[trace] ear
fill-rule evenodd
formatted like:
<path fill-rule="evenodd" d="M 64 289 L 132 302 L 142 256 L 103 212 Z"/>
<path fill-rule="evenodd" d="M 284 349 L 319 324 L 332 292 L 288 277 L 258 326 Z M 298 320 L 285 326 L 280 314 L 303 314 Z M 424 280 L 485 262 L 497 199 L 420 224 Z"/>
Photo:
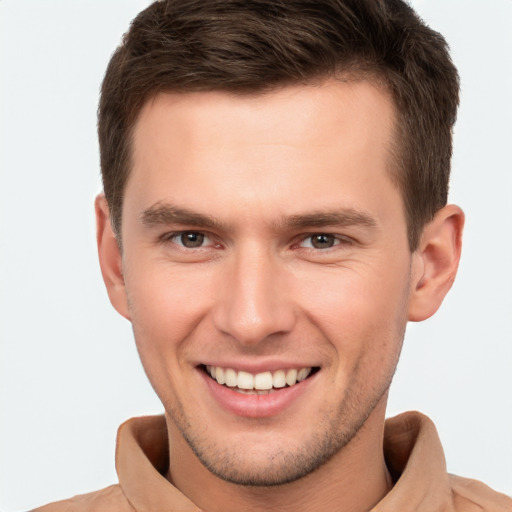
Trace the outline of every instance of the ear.
<path fill-rule="evenodd" d="M 433 220 L 425 226 L 420 240 L 420 244 L 414 255 L 412 291 L 409 304 L 408 317 L 409 321 L 422 321 L 433 315 L 439 308 L 444 298 L 454 282 L 460 260 L 464 222 L 464 214 L 460 208 L 454 205 L 448 205 L 437 212 Z"/>
<path fill-rule="evenodd" d="M 116 237 L 111 226 L 109 208 L 104 193 L 96 196 L 95 207 L 98 253 L 102 276 L 111 302 L 114 307 L 121 315 L 130 320 L 126 289 L 124 281 L 121 250 Z"/>

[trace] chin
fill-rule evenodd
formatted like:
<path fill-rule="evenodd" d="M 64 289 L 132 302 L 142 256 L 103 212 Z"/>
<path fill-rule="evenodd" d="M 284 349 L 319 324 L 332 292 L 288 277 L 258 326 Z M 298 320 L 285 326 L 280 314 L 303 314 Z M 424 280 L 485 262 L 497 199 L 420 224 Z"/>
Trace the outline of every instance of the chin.
<path fill-rule="evenodd" d="M 344 449 L 359 432 L 374 408 L 372 403 L 371 412 L 355 418 L 352 407 L 344 409 L 346 413 L 331 419 L 326 412 L 317 415 L 324 420 L 315 423 L 314 427 L 309 432 L 281 433 L 277 440 L 275 427 L 264 432 L 240 433 L 240 435 L 227 435 L 208 442 L 207 440 L 213 432 L 208 432 L 208 427 L 199 432 L 174 422 L 190 448 L 205 468 L 218 478 L 230 483 L 243 486 L 266 487 L 284 485 L 297 481 L 316 471 Z M 351 415 L 347 409 L 352 409 Z"/>

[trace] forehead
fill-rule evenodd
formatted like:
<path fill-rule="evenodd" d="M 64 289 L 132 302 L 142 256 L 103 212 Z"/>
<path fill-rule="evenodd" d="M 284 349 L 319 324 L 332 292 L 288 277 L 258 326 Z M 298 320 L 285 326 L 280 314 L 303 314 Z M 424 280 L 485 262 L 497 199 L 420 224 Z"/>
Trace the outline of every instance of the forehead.
<path fill-rule="evenodd" d="M 373 124 L 378 123 L 382 137 L 377 142 L 387 142 L 395 115 L 391 98 L 386 89 L 366 81 L 355 79 L 340 80 L 330 79 L 319 85 L 300 85 L 285 87 L 271 92 L 256 94 L 235 94 L 217 91 L 182 93 L 160 93 L 146 102 L 139 115 L 134 128 L 136 145 L 147 144 L 147 135 L 159 125 L 171 130 L 167 134 L 195 143 L 194 137 L 207 133 L 208 140 L 212 140 L 212 129 L 220 136 L 225 136 L 228 128 L 233 127 L 230 136 L 239 135 L 246 144 L 248 135 L 251 141 L 263 143 L 275 143 L 278 136 L 280 142 L 294 144 L 304 141 L 314 145 L 322 145 L 327 142 L 325 138 L 327 129 L 334 137 L 338 132 L 347 142 L 355 146 L 369 135 Z M 313 123 L 318 130 L 310 132 Z M 172 130 L 171 122 L 177 129 Z"/>
<path fill-rule="evenodd" d="M 270 93 L 249 96 L 215 92 L 159 94 L 144 106 L 134 128 L 133 147 L 133 169 L 127 185 L 126 199 L 132 198 L 142 209 L 159 201 L 198 203 L 206 208 L 218 206 L 214 197 L 234 197 L 255 209 L 275 206 L 282 209 L 294 202 L 304 204 L 312 203 L 315 195 L 332 202 L 349 201 L 350 197 L 344 191 L 357 190 L 371 196 L 379 193 L 379 181 L 391 181 L 388 175 L 394 120 L 394 111 L 391 99 L 386 92 L 367 82 L 330 80 L 321 85 L 287 87 Z"/>

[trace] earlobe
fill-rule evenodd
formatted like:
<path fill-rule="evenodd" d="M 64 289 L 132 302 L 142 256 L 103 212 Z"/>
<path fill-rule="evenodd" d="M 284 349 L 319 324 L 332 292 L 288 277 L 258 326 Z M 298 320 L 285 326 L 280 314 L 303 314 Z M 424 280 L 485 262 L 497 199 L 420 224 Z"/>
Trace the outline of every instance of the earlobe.
<path fill-rule="evenodd" d="M 418 249 L 414 254 L 416 272 L 413 271 L 413 278 L 411 296 L 409 304 L 408 317 L 409 321 L 421 321 L 427 319 L 437 311 L 454 281 L 457 271 L 461 253 L 462 237 L 464 222 L 464 214 L 460 208 L 454 205 L 448 205 L 437 212 L 433 220 L 425 226 Z"/>
<path fill-rule="evenodd" d="M 111 226 L 109 210 L 107 202 L 104 194 L 100 194 L 96 197 L 95 204 L 97 246 L 101 271 L 104 282 L 111 302 L 114 307 L 121 315 L 130 320 L 126 290 L 124 280 L 122 262 L 122 255 L 118 242 Z"/>

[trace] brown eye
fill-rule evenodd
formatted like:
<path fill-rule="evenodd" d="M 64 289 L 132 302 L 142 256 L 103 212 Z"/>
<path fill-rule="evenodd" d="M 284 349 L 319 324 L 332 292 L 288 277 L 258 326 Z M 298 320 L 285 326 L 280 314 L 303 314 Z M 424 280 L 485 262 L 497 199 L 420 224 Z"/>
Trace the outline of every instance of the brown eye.
<path fill-rule="evenodd" d="M 184 232 L 179 235 L 179 240 L 184 247 L 189 248 L 197 248 L 202 246 L 205 238 L 204 234 L 197 232 Z"/>
<path fill-rule="evenodd" d="M 337 242 L 336 237 L 332 235 L 326 234 L 316 234 L 309 237 L 310 241 L 312 247 L 318 249 L 325 249 L 333 247 Z"/>

